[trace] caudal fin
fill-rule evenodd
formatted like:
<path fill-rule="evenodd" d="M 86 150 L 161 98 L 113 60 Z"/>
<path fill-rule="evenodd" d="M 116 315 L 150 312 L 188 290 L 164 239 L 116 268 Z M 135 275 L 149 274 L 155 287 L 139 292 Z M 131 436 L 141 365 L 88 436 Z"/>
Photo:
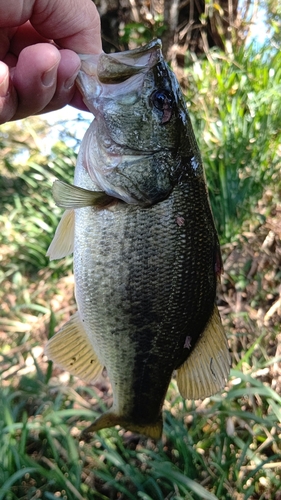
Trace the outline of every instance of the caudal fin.
<path fill-rule="evenodd" d="M 158 420 L 154 423 L 148 425 L 144 425 L 136 424 L 129 419 L 118 415 L 113 412 L 114 411 L 110 411 L 100 416 L 93 424 L 92 424 L 83 431 L 82 435 L 86 435 L 89 433 L 96 432 L 102 429 L 112 427 L 118 425 L 122 426 L 124 429 L 144 435 L 153 439 L 157 440 L 161 438 L 163 426 L 163 422 L 162 415 L 159 416 Z"/>

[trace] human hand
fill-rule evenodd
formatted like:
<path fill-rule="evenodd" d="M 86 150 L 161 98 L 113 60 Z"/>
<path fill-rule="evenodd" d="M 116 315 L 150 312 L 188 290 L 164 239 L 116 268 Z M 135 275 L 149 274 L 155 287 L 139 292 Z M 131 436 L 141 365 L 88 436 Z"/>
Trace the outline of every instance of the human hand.
<path fill-rule="evenodd" d="M 86 109 L 81 97 L 74 83 L 80 67 L 80 60 L 77 53 L 86 53 L 93 54 L 102 52 L 100 29 L 100 19 L 95 6 L 91 0 L 0 0 L 0 123 L 54 110 L 70 104 L 81 109 Z"/>

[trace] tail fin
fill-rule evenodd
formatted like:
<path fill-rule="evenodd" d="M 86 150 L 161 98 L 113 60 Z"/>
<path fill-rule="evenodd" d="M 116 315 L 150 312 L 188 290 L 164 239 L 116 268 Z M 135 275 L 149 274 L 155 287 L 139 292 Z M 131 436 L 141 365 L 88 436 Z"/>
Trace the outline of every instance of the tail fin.
<path fill-rule="evenodd" d="M 163 426 L 163 422 L 162 415 L 159 416 L 158 420 L 154 423 L 146 425 L 136 424 L 128 419 L 124 417 L 118 415 L 111 411 L 110 411 L 100 416 L 93 424 L 88 427 L 82 432 L 82 436 L 92 432 L 98 431 L 102 429 L 112 427 L 116 425 L 120 425 L 127 430 L 141 434 L 151 438 L 157 440 L 161 438 Z"/>

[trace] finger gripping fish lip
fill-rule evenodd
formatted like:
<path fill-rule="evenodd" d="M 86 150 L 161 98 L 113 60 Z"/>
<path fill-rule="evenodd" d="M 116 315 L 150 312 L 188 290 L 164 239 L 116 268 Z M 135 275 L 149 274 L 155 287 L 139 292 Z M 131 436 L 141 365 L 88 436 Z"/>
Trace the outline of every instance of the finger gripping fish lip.
<path fill-rule="evenodd" d="M 84 73 L 91 77 L 96 77 L 102 84 L 117 84 L 125 82 L 128 79 L 137 74 L 146 72 L 163 59 L 161 50 L 162 46 L 161 40 L 156 39 L 143 46 L 139 47 L 133 50 L 109 54 L 102 53 L 98 55 L 79 54 L 81 61 L 81 69 L 77 81 L 80 86 L 80 80 Z"/>

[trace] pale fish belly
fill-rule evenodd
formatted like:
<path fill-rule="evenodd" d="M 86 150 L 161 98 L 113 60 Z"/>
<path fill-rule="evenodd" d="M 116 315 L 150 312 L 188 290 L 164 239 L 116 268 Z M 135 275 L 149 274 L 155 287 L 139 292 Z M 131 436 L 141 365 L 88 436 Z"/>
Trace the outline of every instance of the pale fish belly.
<path fill-rule="evenodd" d="M 116 414 L 126 416 L 140 424 L 150 423 L 158 417 L 172 373 L 188 356 L 188 349 L 183 356 L 185 340 L 188 335 L 196 340 L 211 315 L 214 305 L 216 284 L 214 265 L 215 234 L 210 230 L 209 207 L 199 203 L 199 211 L 195 208 L 191 189 L 185 185 L 176 187 L 168 199 L 147 209 L 120 203 L 111 209 L 98 210 L 91 207 L 76 209 L 75 216 L 74 268 L 78 309 L 86 332 L 101 363 L 106 367 L 113 389 L 113 410 Z M 76 168 L 75 184 L 88 189 L 96 189 L 84 168 Z M 202 199 L 207 196 L 203 191 Z"/>

